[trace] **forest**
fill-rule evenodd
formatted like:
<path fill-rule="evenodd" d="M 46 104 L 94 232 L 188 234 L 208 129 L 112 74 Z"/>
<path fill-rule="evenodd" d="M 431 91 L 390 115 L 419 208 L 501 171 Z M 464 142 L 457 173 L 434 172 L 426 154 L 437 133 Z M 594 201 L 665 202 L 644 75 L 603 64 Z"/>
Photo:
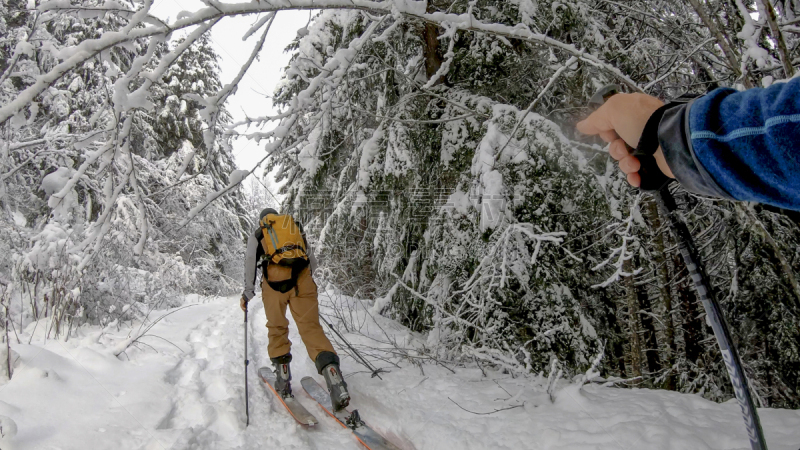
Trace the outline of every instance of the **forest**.
<path fill-rule="evenodd" d="M 241 289 L 244 242 L 267 198 L 242 187 L 253 178 L 275 173 L 283 210 L 302 221 L 321 261 L 318 283 L 373 302 L 372 312 L 395 320 L 428 339 L 422 357 L 450 364 L 495 367 L 515 376 L 533 373 L 569 378 L 587 371 L 599 357 L 601 375 L 624 385 L 695 393 L 720 403 L 734 397 L 723 360 L 673 236 L 650 195 L 629 186 L 600 141 L 577 133 L 574 125 L 589 114 L 588 100 L 599 88 L 612 83 L 667 100 L 696 97 L 719 87 L 766 87 L 795 76 L 800 60 L 800 0 L 264 0 L 224 3 L 206 0 L 203 8 L 167 22 L 150 14 L 152 0 L 0 0 L 0 253 L 0 312 L 3 376 L 11 377 L 9 342 L 28 324 L 47 317 L 48 336 L 66 338 L 80 326 L 131 322 L 172 303 L 178 293 L 235 294 Z M 758 405 L 800 409 L 800 213 L 762 205 L 704 198 L 672 186 L 724 310 Z M 280 111 L 234 121 L 225 104 L 270 38 L 270 28 L 284 10 L 312 10 L 313 18 L 287 49 L 293 57 L 272 97 Z M 227 16 L 251 16 L 253 26 L 242 35 L 252 52 L 232 82 L 223 85 L 208 33 Z M 255 140 L 263 165 L 236 169 L 230 145 L 233 139 Z"/>

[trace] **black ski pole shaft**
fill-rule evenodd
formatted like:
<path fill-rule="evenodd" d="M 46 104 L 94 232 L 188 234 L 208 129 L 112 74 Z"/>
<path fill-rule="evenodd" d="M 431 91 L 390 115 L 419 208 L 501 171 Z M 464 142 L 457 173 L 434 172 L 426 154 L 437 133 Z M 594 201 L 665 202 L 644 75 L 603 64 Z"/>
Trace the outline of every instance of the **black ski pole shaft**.
<path fill-rule="evenodd" d="M 640 160 L 641 166 L 639 173 L 643 191 L 652 191 L 660 213 L 668 219 L 669 227 L 677 242 L 682 257 L 688 270 L 712 328 L 721 353 L 738 402 L 741 408 L 752 450 L 767 450 L 766 442 L 757 411 L 749 388 L 749 384 L 722 309 L 715 295 L 691 234 L 685 222 L 680 215 L 675 198 L 669 190 L 669 180 L 663 175 L 658 167 L 652 152 L 657 151 L 655 147 L 649 154 L 638 149 L 632 154 Z M 595 106 L 602 105 L 607 99 L 621 91 L 620 86 L 613 85 L 602 88 L 594 95 L 589 103 Z M 665 182 L 656 182 L 659 186 L 653 185 L 652 181 L 659 177 L 664 178 Z"/>
<path fill-rule="evenodd" d="M 247 355 L 248 331 L 247 320 L 248 314 L 245 303 L 244 318 L 244 370 L 245 392 L 246 414 L 246 426 L 249 426 L 249 403 L 248 380 L 248 369 L 249 361 Z"/>
<path fill-rule="evenodd" d="M 751 444 L 752 450 L 767 450 L 765 438 L 754 402 L 749 388 L 749 384 L 738 353 L 733 343 L 732 337 L 722 309 L 715 295 L 687 225 L 681 218 L 678 212 L 675 200 L 666 186 L 654 194 L 660 213 L 668 218 L 672 232 L 675 236 L 680 251 L 712 327 L 737 399 L 742 411 L 745 424 Z"/>

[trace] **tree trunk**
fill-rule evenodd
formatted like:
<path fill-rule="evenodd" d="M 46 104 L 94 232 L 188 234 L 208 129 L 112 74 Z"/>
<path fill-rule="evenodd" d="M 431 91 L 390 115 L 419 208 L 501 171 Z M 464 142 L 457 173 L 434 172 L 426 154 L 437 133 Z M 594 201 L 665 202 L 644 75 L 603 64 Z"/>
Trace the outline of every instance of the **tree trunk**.
<path fill-rule="evenodd" d="M 423 50 L 427 79 L 429 80 L 437 73 L 443 62 L 442 56 L 439 47 L 439 38 L 440 31 L 437 25 L 430 23 L 425 23 L 423 31 L 423 39 L 424 45 Z M 427 10 L 429 13 L 434 12 L 433 5 L 429 4 Z M 440 78 L 436 84 L 442 83 L 443 78 Z"/>
<path fill-rule="evenodd" d="M 638 315 L 639 308 L 635 284 L 633 276 L 624 277 L 627 302 L 630 344 L 630 362 L 631 372 L 634 377 L 641 377 L 642 373 L 641 369 L 642 365 L 641 356 L 642 348 L 640 338 L 639 313 Z M 628 273 L 633 273 L 631 260 L 626 260 L 623 266 L 623 270 Z"/>
<path fill-rule="evenodd" d="M 654 233 L 652 242 L 654 245 L 653 258 L 659 293 L 663 303 L 664 313 L 663 319 L 664 325 L 666 363 L 669 369 L 665 381 L 664 388 L 670 390 L 676 390 L 674 375 L 672 369 L 675 360 L 674 356 L 676 348 L 674 333 L 673 311 L 672 304 L 672 296 L 669 273 L 665 256 L 665 249 L 664 238 L 661 228 L 662 224 L 656 203 L 651 199 L 645 202 L 644 212 L 651 225 Z"/>
<path fill-rule="evenodd" d="M 624 339 L 620 338 L 625 334 L 623 330 L 624 326 L 623 313 L 621 303 L 617 295 L 613 295 L 605 298 L 606 302 L 604 302 L 605 309 L 610 312 L 614 310 L 614 314 L 609 314 L 608 320 L 609 328 L 614 337 L 610 339 L 610 343 L 609 354 L 611 355 L 610 366 L 617 369 L 621 378 L 628 378 L 628 374 L 626 366 L 626 357 Z"/>
<path fill-rule="evenodd" d="M 687 361 L 691 363 L 697 363 L 703 351 L 701 343 L 704 337 L 703 322 L 703 318 L 698 307 L 696 294 L 689 285 L 689 280 L 688 276 L 684 276 L 677 282 L 677 293 L 680 300 L 683 317 L 683 332 L 684 350 Z M 685 265 L 677 254 L 673 258 L 676 273 L 687 273 Z"/>
<path fill-rule="evenodd" d="M 662 367 L 659 352 L 659 348 L 656 330 L 653 318 L 653 313 L 649 296 L 643 286 L 638 286 L 636 291 L 639 304 L 643 313 L 639 315 L 644 335 L 643 335 L 645 347 L 644 351 L 647 364 L 648 372 L 652 373 L 656 373 L 660 371 Z"/>
<path fill-rule="evenodd" d="M 626 365 L 625 360 L 625 352 L 624 345 L 617 341 L 613 344 L 613 349 L 614 361 L 619 369 L 620 377 L 624 379 L 628 377 Z"/>

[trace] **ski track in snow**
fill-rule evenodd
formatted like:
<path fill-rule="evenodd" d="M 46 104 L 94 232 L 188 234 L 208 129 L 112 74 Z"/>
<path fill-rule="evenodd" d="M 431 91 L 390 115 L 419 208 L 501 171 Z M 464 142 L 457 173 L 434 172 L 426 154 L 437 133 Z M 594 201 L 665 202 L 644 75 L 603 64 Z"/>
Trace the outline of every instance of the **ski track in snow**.
<path fill-rule="evenodd" d="M 257 376 L 257 368 L 269 364 L 269 358 L 266 352 L 267 334 L 262 304 L 257 301 L 251 303 L 248 322 L 250 367 L 248 383 L 250 391 L 250 426 L 245 429 L 243 359 L 244 361 L 242 312 L 236 308 L 239 299 L 227 299 L 219 310 L 214 312 L 198 326 L 190 331 L 186 339 L 191 347 L 189 354 L 167 373 L 166 380 L 175 387 L 170 413 L 162 419 L 158 429 L 167 434 L 179 434 L 170 448 L 216 449 L 263 448 L 312 449 L 317 448 L 338 449 L 358 448 L 352 443 L 347 442 L 348 432 L 333 433 L 323 437 L 318 429 L 305 429 L 290 417 Z M 308 365 L 294 363 L 295 391 L 299 388 L 299 379 L 307 374 Z M 300 339 L 294 339 L 293 353 L 305 357 L 305 350 Z M 320 411 L 315 411 L 311 400 L 301 401 L 321 419 Z M 290 333 L 296 337 L 298 333 L 292 322 Z M 332 428 L 324 425 L 319 428 Z"/>
<path fill-rule="evenodd" d="M 1 450 L 132 449 L 157 450 L 198 449 L 362 449 L 349 431 L 338 426 L 302 389 L 298 380 L 307 375 L 322 380 L 306 353 L 291 317 L 290 333 L 293 344 L 293 387 L 297 398 L 321 423 L 308 429 L 295 422 L 258 378 L 257 368 L 269 364 L 264 312 L 260 300 L 251 302 L 249 312 L 249 358 L 250 426 L 245 429 L 242 314 L 236 296 L 193 305 L 163 318 L 142 341 L 147 345 L 129 348 L 119 359 L 109 350 L 127 337 L 128 331 L 81 329 L 67 342 L 50 339 L 43 345 L 43 324 L 34 332 L 30 326 L 22 336 L 34 335 L 32 345 L 12 345 L 19 356 L 13 379 L 0 387 L 0 435 L 13 431 L 0 439 Z M 749 448 L 736 401 L 719 405 L 694 395 L 644 389 L 619 389 L 563 384 L 552 404 L 540 380 L 512 377 L 488 370 L 486 378 L 478 368 L 455 368 L 455 374 L 438 365 L 395 367 L 375 362 L 392 371 L 374 379 L 342 352 L 342 369 L 352 390 L 353 402 L 365 420 L 405 450 L 420 449 L 665 449 L 731 450 Z M 760 409 L 770 450 L 798 450 L 800 446 L 800 411 Z M 366 336 L 385 337 L 377 325 L 408 348 L 421 337 L 384 317 L 367 318 L 364 306 L 348 299 Z M 353 334 L 347 336 L 356 346 L 375 347 L 377 341 Z M 516 405 L 521 407 L 480 416 L 466 411 L 488 412 Z"/>

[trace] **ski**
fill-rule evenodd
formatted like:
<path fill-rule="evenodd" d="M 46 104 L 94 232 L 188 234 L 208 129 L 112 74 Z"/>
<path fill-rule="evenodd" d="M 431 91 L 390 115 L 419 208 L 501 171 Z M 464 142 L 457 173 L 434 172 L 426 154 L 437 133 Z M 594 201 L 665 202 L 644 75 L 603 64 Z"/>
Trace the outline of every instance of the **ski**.
<path fill-rule="evenodd" d="M 396 446 L 388 441 L 365 423 L 361 418 L 357 410 L 353 410 L 346 408 L 337 412 L 333 412 L 332 405 L 328 391 L 314 379 L 310 377 L 305 377 L 301 380 L 301 384 L 306 392 L 319 403 L 326 413 L 335 419 L 342 427 L 350 429 L 353 433 L 357 440 L 369 450 L 401 450 Z"/>
<path fill-rule="evenodd" d="M 300 403 L 293 397 L 284 398 L 280 396 L 274 388 L 274 383 L 276 379 L 275 373 L 270 369 L 266 367 L 261 367 L 258 371 L 259 376 L 269 389 L 275 396 L 286 408 L 290 414 L 300 425 L 313 426 L 318 423 L 317 419 Z"/>

